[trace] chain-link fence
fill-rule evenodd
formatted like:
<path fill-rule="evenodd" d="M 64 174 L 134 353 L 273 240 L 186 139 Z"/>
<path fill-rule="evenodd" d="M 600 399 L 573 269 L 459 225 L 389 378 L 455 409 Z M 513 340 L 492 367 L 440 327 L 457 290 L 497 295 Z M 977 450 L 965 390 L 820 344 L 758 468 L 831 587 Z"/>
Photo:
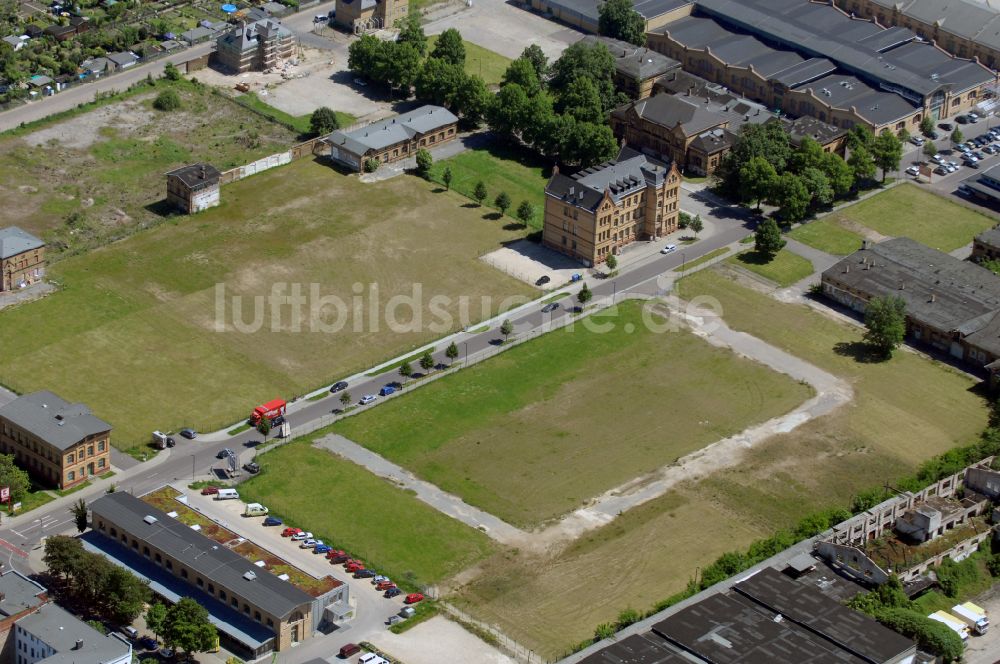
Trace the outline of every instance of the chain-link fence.
<path fill-rule="evenodd" d="M 505 653 L 520 662 L 527 664 L 549 664 L 550 660 L 543 657 L 529 648 L 519 643 L 500 630 L 498 626 L 489 624 L 474 618 L 468 614 L 446 602 L 442 602 L 441 606 L 450 616 L 484 641 L 495 646 Z"/>

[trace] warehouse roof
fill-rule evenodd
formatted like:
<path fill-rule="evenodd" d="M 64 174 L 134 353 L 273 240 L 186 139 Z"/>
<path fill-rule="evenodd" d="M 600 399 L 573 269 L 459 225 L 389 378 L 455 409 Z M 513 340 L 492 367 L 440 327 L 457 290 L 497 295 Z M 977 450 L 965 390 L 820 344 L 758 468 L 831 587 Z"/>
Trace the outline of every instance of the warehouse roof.
<path fill-rule="evenodd" d="M 662 54 L 644 47 L 638 47 L 627 42 L 602 36 L 589 35 L 582 40 L 590 44 L 597 43 L 603 43 L 615 59 L 615 68 L 619 74 L 641 80 L 652 78 L 681 67 L 680 62 Z"/>
<path fill-rule="evenodd" d="M 633 635 L 619 641 L 583 659 L 579 664 L 691 664 L 691 660 L 680 654 L 663 640 L 654 634 L 648 634 Z"/>
<path fill-rule="evenodd" d="M 16 622 L 17 626 L 31 634 L 54 650 L 55 654 L 40 660 L 46 664 L 103 664 L 119 660 L 131 651 L 131 646 L 121 638 L 113 634 L 104 635 L 55 604 L 49 603 Z"/>
<path fill-rule="evenodd" d="M 409 140 L 418 135 L 430 133 L 459 121 L 449 110 L 439 106 L 426 105 L 403 114 L 373 123 L 350 132 L 336 131 L 325 138 L 324 142 L 343 148 L 354 154 L 363 155 L 370 150 L 380 150 L 389 146 Z"/>
<path fill-rule="evenodd" d="M 782 119 L 783 123 L 793 145 L 799 146 L 802 140 L 807 137 L 819 142 L 822 146 L 846 134 L 847 130 L 819 120 L 810 116 L 803 116 L 793 120 Z"/>
<path fill-rule="evenodd" d="M 545 5 L 585 17 L 595 24 L 599 21 L 599 5 L 603 4 L 603 0 L 546 0 Z M 633 0 L 633 8 L 647 21 L 655 18 L 675 9 L 692 4 L 693 0 Z"/>
<path fill-rule="evenodd" d="M 43 247 L 44 244 L 41 240 L 16 226 L 9 226 L 11 227 L 0 228 L 0 259 L 4 259 L 12 257 L 22 253 Z"/>
<path fill-rule="evenodd" d="M 995 227 L 976 236 L 975 241 L 991 247 L 1000 248 L 1000 227 Z"/>
<path fill-rule="evenodd" d="M 136 539 L 149 543 L 203 576 L 280 618 L 285 618 L 294 611 L 312 602 L 312 597 L 292 584 L 253 564 L 233 551 L 217 543 L 170 516 L 161 510 L 125 492 L 117 492 L 100 497 L 91 506 L 93 513 L 102 515 Z"/>
<path fill-rule="evenodd" d="M 860 116 L 877 125 L 888 124 L 912 114 L 918 109 L 918 105 L 899 95 L 878 90 L 854 76 L 839 72 L 815 80 L 796 88 L 796 90 L 811 89 L 819 99 L 835 107 L 845 109 L 854 108 Z"/>
<path fill-rule="evenodd" d="M 891 9 L 899 7 L 902 14 L 930 25 L 937 24 L 941 30 L 996 48 L 1000 47 L 1000 15 L 995 2 L 991 3 L 980 0 L 874 0 L 875 4 Z"/>
<path fill-rule="evenodd" d="M 111 430 L 111 425 L 92 414 L 88 407 L 83 404 L 71 404 L 49 391 L 40 391 L 19 397 L 0 408 L 0 418 L 4 419 L 61 450 L 65 450 L 79 443 L 88 437 Z"/>

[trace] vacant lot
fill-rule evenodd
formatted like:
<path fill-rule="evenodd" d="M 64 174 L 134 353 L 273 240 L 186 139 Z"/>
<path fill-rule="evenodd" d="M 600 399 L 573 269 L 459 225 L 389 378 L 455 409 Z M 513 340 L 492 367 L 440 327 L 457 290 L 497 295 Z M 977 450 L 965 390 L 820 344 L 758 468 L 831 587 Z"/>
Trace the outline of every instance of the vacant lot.
<path fill-rule="evenodd" d="M 806 223 L 790 232 L 789 236 L 805 244 L 834 255 L 849 255 L 861 247 L 863 237 L 859 234 L 844 227 L 836 221 L 836 215 Z"/>
<path fill-rule="evenodd" d="M 517 208 L 525 200 L 533 205 L 535 213 L 529 224 L 534 230 L 541 230 L 543 222 L 545 187 L 549 178 L 551 165 L 543 163 L 539 157 L 526 150 L 508 147 L 496 140 L 491 142 L 484 148 L 466 151 L 454 157 L 434 163 L 430 178 L 443 185 L 443 173 L 447 167 L 452 171 L 451 189 L 471 199 L 477 183 L 483 182 L 489 193 L 483 205 L 492 208 L 497 195 L 505 191 L 512 202 L 507 214 L 510 218 L 516 218 Z"/>
<path fill-rule="evenodd" d="M 992 218 L 911 184 L 902 184 L 837 212 L 818 222 L 810 223 L 792 234 L 797 239 L 823 250 L 839 254 L 851 253 L 850 243 L 853 239 L 831 231 L 814 233 L 803 229 L 811 227 L 816 223 L 833 225 L 870 238 L 905 236 L 944 252 L 949 252 L 970 243 L 975 235 L 994 226 L 996 222 Z"/>
<path fill-rule="evenodd" d="M 727 262 L 747 269 L 783 287 L 789 286 L 812 274 L 813 267 L 810 261 L 786 249 L 779 252 L 770 258 L 755 251 L 747 251 L 730 258 Z"/>
<path fill-rule="evenodd" d="M 246 499 L 266 503 L 272 513 L 281 516 L 289 523 L 308 529 L 326 542 L 364 560 L 392 578 L 405 579 L 414 585 L 434 584 L 457 573 L 494 552 L 495 548 L 487 536 L 438 512 L 408 493 L 369 473 L 365 470 L 326 451 L 312 447 L 310 437 L 258 456 L 264 472 L 239 486 Z"/>
<path fill-rule="evenodd" d="M 412 470 L 429 481 L 514 524 L 529 526 L 575 509 L 587 499 L 753 424 L 789 411 L 810 396 L 809 388 L 762 366 L 713 347 L 688 332 L 654 334 L 644 326 L 638 302 L 619 307 L 619 316 L 601 316 L 616 328 L 604 334 L 581 329 L 556 331 L 385 405 L 376 412 L 356 416 L 336 425 L 335 430 Z"/>
<path fill-rule="evenodd" d="M 21 392 L 45 388 L 91 405 L 99 415 L 115 425 L 115 444 L 124 448 L 147 440 L 149 431 L 191 425 L 208 431 L 244 417 L 251 405 L 278 396 L 291 397 L 415 347 L 463 325 L 458 316 L 464 297 L 470 318 L 481 319 L 498 311 L 505 296 L 529 296 L 533 290 L 495 271 L 475 258 L 520 235 L 483 222 L 478 212 L 461 207 L 458 195 L 432 192 L 433 185 L 409 176 L 367 186 L 318 162 L 302 160 L 223 188 L 222 206 L 189 218 L 178 219 L 103 249 L 56 263 L 49 272 L 64 288 L 46 299 L 0 312 L 0 381 Z M 292 295 L 296 287 L 306 300 L 297 314 L 270 295 Z M 434 295 L 450 298 L 439 302 L 453 319 L 447 320 L 429 310 Z M 387 310 L 393 295 L 416 296 L 416 303 Z M 337 297 L 344 309 L 318 298 Z M 402 327 L 390 325 L 387 317 L 394 315 Z M 232 296 L 243 296 L 238 310 Z"/>
<path fill-rule="evenodd" d="M 626 513 L 607 526 L 590 533 L 566 549 L 546 557 L 495 556 L 484 567 L 485 575 L 459 592 L 460 602 L 488 622 L 499 624 L 513 636 L 551 658 L 591 635 L 596 624 L 615 619 L 619 611 L 629 606 L 642 610 L 684 588 L 687 581 L 722 552 L 744 548 L 754 539 L 791 525 L 811 510 L 848 505 L 853 494 L 909 473 L 925 458 L 975 439 L 987 421 L 987 408 L 968 376 L 904 351 L 885 364 L 861 363 L 854 358 L 861 331 L 802 306 L 783 304 L 734 283 L 712 268 L 681 280 L 682 296 L 712 295 L 721 301 L 727 322 L 851 381 L 856 393 L 854 403 L 753 449 L 739 466 L 684 485 L 661 498 Z"/>
<path fill-rule="evenodd" d="M 181 93 L 182 109 L 167 113 L 152 109 L 155 90 L 25 134 L 0 138 L 0 227 L 14 224 L 40 235 L 56 246 L 92 245 L 161 219 L 168 210 L 155 206 L 166 195 L 164 172 L 189 163 L 207 161 L 222 170 L 286 149 L 294 143 L 294 133 L 255 114 L 205 88 L 181 81 L 172 85 Z"/>

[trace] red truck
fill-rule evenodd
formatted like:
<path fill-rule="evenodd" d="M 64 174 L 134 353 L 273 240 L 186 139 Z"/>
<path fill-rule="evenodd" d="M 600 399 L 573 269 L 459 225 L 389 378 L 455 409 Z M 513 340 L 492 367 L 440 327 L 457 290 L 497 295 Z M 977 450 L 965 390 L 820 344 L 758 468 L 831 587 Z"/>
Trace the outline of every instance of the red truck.
<path fill-rule="evenodd" d="M 285 400 L 279 399 L 275 399 L 255 408 L 251 414 L 249 420 L 251 424 L 255 426 L 259 424 L 262 418 L 265 417 L 269 420 L 273 420 L 278 417 L 285 415 L 287 404 Z"/>

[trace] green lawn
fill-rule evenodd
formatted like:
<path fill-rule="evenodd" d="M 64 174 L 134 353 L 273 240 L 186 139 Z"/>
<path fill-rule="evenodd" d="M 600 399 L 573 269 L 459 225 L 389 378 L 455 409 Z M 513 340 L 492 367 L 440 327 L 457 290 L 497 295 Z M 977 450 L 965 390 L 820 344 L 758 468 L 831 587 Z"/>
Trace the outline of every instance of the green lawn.
<path fill-rule="evenodd" d="M 345 550 L 396 580 L 418 585 L 439 583 L 494 552 L 494 546 L 487 536 L 433 509 L 410 494 L 371 474 L 365 470 L 324 450 L 313 447 L 310 442 L 322 433 L 318 433 L 257 457 L 263 472 L 240 485 L 240 493 L 246 500 L 265 503 L 272 513 L 299 527 L 306 528 L 331 545 Z"/>
<path fill-rule="evenodd" d="M 834 223 L 851 225 L 852 221 L 887 236 L 905 236 L 944 252 L 949 252 L 970 243 L 975 235 L 996 225 L 995 220 L 977 211 L 964 207 L 912 184 L 903 184 L 841 210 L 830 217 Z"/>
<path fill-rule="evenodd" d="M 727 262 L 747 269 L 774 282 L 783 288 L 789 286 L 812 274 L 813 268 L 811 262 L 787 249 L 779 251 L 771 260 L 753 250 L 740 253 L 730 258 Z"/>
<path fill-rule="evenodd" d="M 860 248 L 863 240 L 862 236 L 841 226 L 828 217 L 806 223 L 789 232 L 789 236 L 803 243 L 819 250 L 838 256 L 849 255 Z"/>
<path fill-rule="evenodd" d="M 679 271 L 686 271 L 690 270 L 725 254 L 730 250 L 726 246 L 712 251 L 694 260 L 684 263 Z"/>
<path fill-rule="evenodd" d="M 512 523 L 527 527 L 570 511 L 589 498 L 753 424 L 788 411 L 810 396 L 810 388 L 757 364 L 711 346 L 688 332 L 656 333 L 644 326 L 641 304 L 633 302 L 573 328 L 555 331 L 381 406 L 377 412 L 364 413 L 336 424 L 334 430 L 419 474 L 423 478 Z M 612 330 L 591 330 L 591 323 L 613 326 Z"/>
<path fill-rule="evenodd" d="M 466 73 L 481 76 L 487 85 L 498 85 L 511 62 L 509 58 L 471 42 L 464 40 L 466 55 L 464 68 Z M 438 35 L 430 35 L 428 39 L 428 53 L 432 50 L 437 40 Z"/>
<path fill-rule="evenodd" d="M 529 225 L 537 230 L 542 228 L 544 209 L 544 192 L 550 173 L 550 167 L 540 161 L 538 157 L 524 150 L 497 143 L 493 143 L 484 149 L 468 150 L 454 157 L 435 163 L 431 171 L 431 179 L 443 185 L 442 175 L 446 167 L 452 170 L 451 189 L 471 199 L 476 184 L 481 181 L 486 185 L 488 196 L 483 205 L 494 214 L 494 200 L 499 193 L 506 192 L 513 203 L 506 215 L 515 219 L 517 208 L 523 200 L 527 200 L 534 206 L 535 214 Z"/>
<path fill-rule="evenodd" d="M 508 297 L 531 297 L 535 290 L 495 270 L 476 258 L 524 234 L 486 223 L 455 194 L 433 192 L 434 186 L 410 175 L 366 186 L 320 162 L 304 159 L 224 187 L 221 206 L 191 217 L 179 218 L 97 251 L 63 260 L 49 267 L 49 275 L 63 286 L 59 292 L 31 304 L 0 310 L 0 382 L 21 393 L 49 388 L 69 400 L 85 402 L 116 428 L 111 440 L 122 449 L 146 443 L 151 430 L 176 430 L 187 425 L 208 432 L 244 419 L 255 404 L 280 396 L 288 399 L 395 356 L 407 353 L 441 336 L 492 315 L 509 305 Z M 291 307 L 284 305 L 276 327 L 267 302 L 276 287 L 290 293 L 296 283 L 309 301 L 294 322 Z M 415 298 L 416 320 L 405 303 L 391 312 L 400 325 L 389 327 L 390 298 L 399 294 Z M 236 295 L 243 297 L 241 318 L 251 329 L 244 333 L 235 327 Z M 260 328 L 254 331 L 253 302 L 260 296 Z M 320 299 L 335 297 L 346 307 L 344 311 Z M 224 307 L 221 331 L 217 324 L 217 305 Z M 364 303 L 359 313 L 350 308 L 355 301 Z"/>
<path fill-rule="evenodd" d="M 298 133 L 301 139 L 311 134 L 310 122 L 312 113 L 300 116 L 294 116 L 269 105 L 252 91 L 238 96 L 235 99 L 239 104 L 256 111 L 271 120 L 285 126 Z M 344 127 L 354 124 L 358 119 L 351 114 L 335 110 L 339 126 Z"/>

